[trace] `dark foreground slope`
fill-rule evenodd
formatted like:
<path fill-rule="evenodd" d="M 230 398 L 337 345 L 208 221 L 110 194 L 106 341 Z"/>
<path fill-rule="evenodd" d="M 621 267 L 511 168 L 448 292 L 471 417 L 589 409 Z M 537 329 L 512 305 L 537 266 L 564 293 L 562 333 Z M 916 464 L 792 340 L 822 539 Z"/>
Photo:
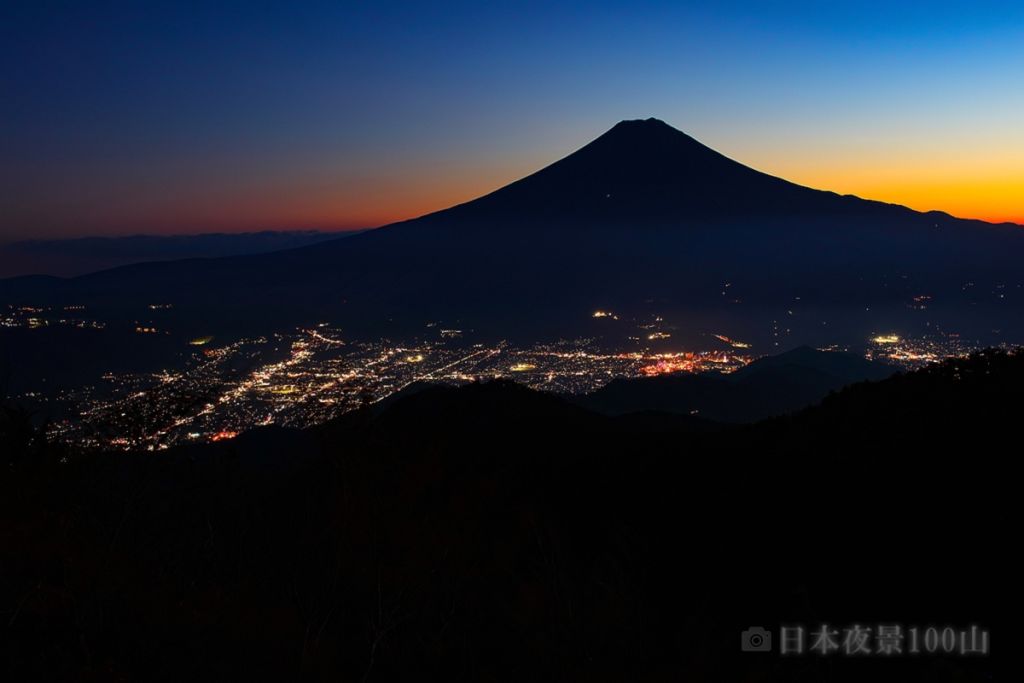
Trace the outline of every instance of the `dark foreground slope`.
<path fill-rule="evenodd" d="M 731 374 L 709 373 L 702 374 L 678 373 L 646 378 L 617 379 L 594 392 L 576 399 L 580 405 L 603 414 L 616 415 L 652 411 L 698 416 L 705 419 L 733 423 L 750 422 L 795 411 L 821 401 L 829 393 L 858 382 L 880 380 L 895 374 L 897 368 L 883 363 L 869 361 L 852 354 L 820 351 L 809 347 L 800 347 L 775 356 L 764 357 Z"/>
<path fill-rule="evenodd" d="M 607 418 L 514 385 L 500 383 L 421 391 L 376 412 L 366 410 L 312 432 L 260 431 L 212 448 L 55 462 L 61 457 L 4 421 L 8 469 L 0 499 L 2 663 L 9 680 L 212 679 L 422 680 L 991 681 L 994 667 L 986 658 L 794 659 L 739 652 L 739 632 L 750 625 L 983 624 L 991 629 L 1010 589 L 1009 544 L 1000 522 L 1006 518 L 1017 416 L 1022 406 L 1024 356 L 993 353 L 847 389 L 796 417 L 711 433 L 680 417 Z"/>

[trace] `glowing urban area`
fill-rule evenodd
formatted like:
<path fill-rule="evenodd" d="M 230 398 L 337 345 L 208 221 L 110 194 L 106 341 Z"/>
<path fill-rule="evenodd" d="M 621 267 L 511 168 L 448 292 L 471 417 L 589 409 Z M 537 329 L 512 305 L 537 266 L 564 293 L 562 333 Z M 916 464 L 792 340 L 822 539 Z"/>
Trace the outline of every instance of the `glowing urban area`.
<path fill-rule="evenodd" d="M 162 450 L 181 443 L 226 440 L 256 426 L 275 425 L 300 428 L 315 425 L 352 410 L 379 402 L 417 383 L 461 384 L 504 377 L 536 389 L 567 395 L 592 393 L 612 380 L 677 373 L 730 373 L 764 354 L 722 332 L 708 335 L 707 349 L 670 349 L 673 327 L 660 316 L 635 321 L 635 334 L 626 338 L 630 348 L 613 349 L 591 337 L 518 347 L 507 343 L 476 343 L 471 332 L 430 322 L 415 341 L 348 339 L 342 330 L 330 324 L 260 336 L 232 339 L 203 336 L 187 340 L 173 363 L 157 372 L 104 374 L 98 382 L 46 392 L 32 391 L 13 397 L 51 416 L 49 437 L 85 448 Z M 955 356 L 965 356 L 981 348 L 952 334 L 912 339 L 881 331 L 855 350 L 866 357 L 910 369 Z M 107 323 L 90 317 L 84 307 L 51 308 L 10 305 L 0 319 L 2 327 L 33 330 L 56 326 L 87 328 L 102 334 Z M 171 334 L 154 322 L 138 323 L 133 332 L 140 335 Z M 614 311 L 594 310 L 580 315 L 618 320 Z M 150 314 L 171 307 L 167 304 L 151 304 Z M 821 350 L 855 351 L 838 344 Z"/>

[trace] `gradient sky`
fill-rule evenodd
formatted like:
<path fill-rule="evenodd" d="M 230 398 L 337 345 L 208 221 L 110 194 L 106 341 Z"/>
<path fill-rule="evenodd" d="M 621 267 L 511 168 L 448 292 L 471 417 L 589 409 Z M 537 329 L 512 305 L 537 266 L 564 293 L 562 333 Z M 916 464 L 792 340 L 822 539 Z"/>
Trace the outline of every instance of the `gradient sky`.
<path fill-rule="evenodd" d="M 374 2 L 63 3 L 35 0 L 4 4 L 0 14 L 0 240 L 103 234 L 371 226 L 432 211 L 477 196 L 561 158 L 624 118 L 657 116 L 742 163 L 807 185 L 971 217 L 1024 222 L 1024 2 L 674 2 Z"/>

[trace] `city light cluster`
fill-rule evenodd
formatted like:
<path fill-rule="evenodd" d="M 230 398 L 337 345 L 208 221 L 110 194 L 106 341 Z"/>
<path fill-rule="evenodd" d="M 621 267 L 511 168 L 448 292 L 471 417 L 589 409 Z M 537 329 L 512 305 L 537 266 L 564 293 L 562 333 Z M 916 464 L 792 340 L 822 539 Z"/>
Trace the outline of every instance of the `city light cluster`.
<path fill-rule="evenodd" d="M 49 436 L 86 448 L 162 450 L 184 442 L 225 441 L 257 426 L 308 427 L 384 399 L 418 383 L 462 384 L 505 377 L 538 390 L 567 395 L 589 394 L 617 378 L 651 377 L 676 373 L 731 373 L 756 359 L 751 344 L 722 333 L 708 334 L 708 342 L 718 350 L 671 350 L 673 327 L 659 315 L 633 320 L 623 334 L 632 350 L 590 337 L 520 346 L 504 342 L 472 343 L 472 332 L 431 321 L 422 335 L 406 341 L 351 339 L 327 322 L 292 332 L 236 339 L 221 338 L 211 334 L 180 339 L 180 352 L 160 371 L 140 373 L 107 372 L 94 384 L 26 392 L 15 398 L 29 402 L 50 416 Z M 956 356 L 966 356 L 980 348 L 951 333 L 916 339 L 889 331 L 871 335 L 862 348 L 864 357 L 911 369 Z M 10 306 L 0 314 L 0 326 L 31 329 L 61 325 L 105 327 L 103 322 L 87 318 L 83 307 Z M 130 331 L 147 336 L 170 334 L 152 321 L 136 321 Z M 773 320 L 772 337 L 779 340 L 790 331 Z M 597 309 L 591 317 L 618 321 L 616 314 Z M 149 310 L 163 311 L 171 304 L 151 304 Z M 828 350 L 859 350 L 833 344 Z"/>

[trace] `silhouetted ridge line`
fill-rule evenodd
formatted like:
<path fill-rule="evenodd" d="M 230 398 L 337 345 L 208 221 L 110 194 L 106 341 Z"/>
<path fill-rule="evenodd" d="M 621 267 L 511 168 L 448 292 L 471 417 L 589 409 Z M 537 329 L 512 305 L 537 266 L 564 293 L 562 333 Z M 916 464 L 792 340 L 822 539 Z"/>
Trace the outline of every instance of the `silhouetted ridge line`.
<path fill-rule="evenodd" d="M 529 176 L 466 204 L 336 241 L 263 255 L 130 266 L 65 281 L 8 281 L 0 285 L 0 304 L 79 305 L 132 322 L 150 302 L 173 302 L 181 335 L 256 332 L 341 320 L 355 336 L 420 334 L 426 321 L 459 321 L 457 326 L 496 338 L 534 341 L 591 334 L 586 317 L 596 304 L 614 306 L 622 319 L 651 314 L 649 302 L 657 302 L 657 315 L 687 324 L 673 340 L 690 347 L 728 318 L 729 334 L 765 349 L 766 332 L 783 311 L 798 308 L 787 320 L 791 340 L 823 346 L 864 340 L 867 324 L 899 325 L 908 336 L 936 318 L 910 320 L 906 302 L 925 292 L 933 298 L 929 316 L 942 307 L 943 327 L 992 343 L 992 330 L 1011 340 L 1024 328 L 1018 309 L 1007 308 L 1018 290 L 1005 289 L 1005 300 L 979 299 L 978 294 L 1021 279 L 1022 232 L 1008 227 L 961 220 L 799 186 L 739 164 L 659 120 L 623 121 L 582 148 Z M 868 310 L 878 324 L 860 320 Z M 735 285 L 722 296 L 723 283 Z"/>
<path fill-rule="evenodd" d="M 376 414 L 371 410 L 311 431 L 267 430 L 229 441 L 162 451 L 80 457 L 33 435 L 27 416 L 0 408 L 0 534 L 0 598 L 12 614 L 4 616 L 3 680 L 78 680 L 85 673 L 127 680 L 446 680 L 472 660 L 471 680 L 643 680 L 989 682 L 995 661 L 983 656 L 862 657 L 858 668 L 829 656 L 760 657 L 739 652 L 737 633 L 752 623 L 857 623 L 894 614 L 928 623 L 994 625 L 1017 581 L 1004 527 L 988 522 L 1010 517 L 1012 470 L 1005 445 L 1017 438 L 1024 373 L 1024 354 L 989 352 L 874 383 L 858 384 L 791 418 L 712 433 L 653 428 L 660 415 L 643 422 L 586 414 L 554 398 L 503 382 L 421 393 Z M 841 580 L 852 561 L 856 580 Z"/>
<path fill-rule="evenodd" d="M 561 228 L 571 228 L 576 220 L 591 226 L 632 222 L 679 225 L 698 220 L 721 220 L 746 216 L 776 216 L 873 214 L 879 211 L 910 210 L 803 187 L 750 168 L 728 158 L 659 119 L 624 120 L 577 151 L 535 173 L 483 197 L 432 216 L 470 220 L 482 217 L 523 220 L 558 221 Z"/>

